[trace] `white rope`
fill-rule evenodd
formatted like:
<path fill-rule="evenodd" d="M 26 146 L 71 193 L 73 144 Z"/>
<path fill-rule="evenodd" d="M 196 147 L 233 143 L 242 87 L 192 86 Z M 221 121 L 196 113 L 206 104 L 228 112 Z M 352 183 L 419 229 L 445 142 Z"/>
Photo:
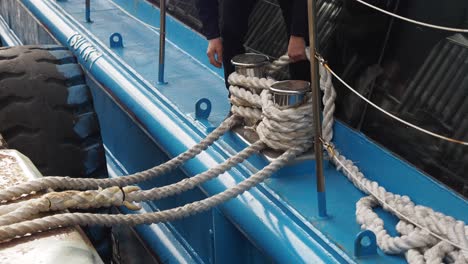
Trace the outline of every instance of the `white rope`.
<path fill-rule="evenodd" d="M 278 109 L 272 101 L 267 89 L 274 81 L 265 79 L 249 78 L 234 74 L 230 79 L 232 84 L 231 89 L 233 101 L 240 104 L 232 109 L 248 109 L 245 118 L 250 118 L 252 112 L 263 111 L 255 117 L 262 120 L 258 127 L 261 132 L 260 140 L 219 165 L 203 173 L 168 186 L 142 191 L 131 185 L 123 188 L 113 187 L 101 190 L 54 192 L 33 200 L 20 203 L 16 209 L 8 205 L 0 209 L 0 240 L 10 239 L 14 237 L 46 230 L 52 228 L 76 225 L 100 225 L 156 223 L 178 219 L 207 210 L 232 198 L 246 191 L 270 176 L 274 172 L 285 165 L 289 160 L 302 153 L 312 145 L 311 124 L 311 107 L 300 107 L 296 109 Z M 115 216 L 87 214 L 60 214 L 28 221 L 24 221 L 37 213 L 59 210 L 95 208 L 103 206 L 116 206 L 125 205 L 133 209 L 137 208 L 134 202 L 159 199 L 186 191 L 218 176 L 243 161 L 254 153 L 267 146 L 287 151 L 262 170 L 238 185 L 212 197 L 177 208 L 155 213 L 135 215 Z M 42 185 L 29 185 L 4 194 L 5 199 L 11 199 L 30 192 L 43 189 L 51 185 L 43 182 Z M 261 97 L 235 85 L 241 85 L 250 89 L 263 89 Z M 184 162 L 170 163 L 166 171 Z M 234 122 L 238 119 L 234 116 L 228 119 Z M 145 177 L 154 177 L 154 173 Z M 192 155 L 187 154 L 183 160 Z M 213 144 L 211 139 L 207 144 Z M 212 137 L 219 138 L 220 134 Z M 174 159 L 180 160 L 180 157 Z"/>
<path fill-rule="evenodd" d="M 255 108 L 240 106 L 232 105 L 231 108 L 231 112 L 238 115 L 242 116 L 246 119 L 254 120 L 255 122 L 259 120 L 261 120 L 261 110 Z"/>
<path fill-rule="evenodd" d="M 238 104 L 233 107 L 233 111 L 245 112 L 245 118 L 255 117 L 262 120 L 256 128 L 261 140 L 220 165 L 204 173 L 169 186 L 143 191 L 131 189 L 127 192 L 116 192 L 121 188 L 113 187 L 102 190 L 83 192 L 65 192 L 77 199 L 64 199 L 61 194 L 53 193 L 23 204 L 16 210 L 11 206 L 0 207 L 0 226 L 0 240 L 7 240 L 15 237 L 61 227 L 76 225 L 108 225 L 123 224 L 134 225 L 148 223 L 156 223 L 175 220 L 210 209 L 248 190 L 264 180 L 312 145 L 312 108 L 310 102 L 294 109 L 279 109 L 272 101 L 270 92 L 265 88 L 275 81 L 265 79 L 245 78 L 234 74 L 230 79 L 232 100 Z M 462 222 L 423 206 L 417 206 L 406 196 L 399 196 L 387 191 L 376 182 L 368 180 L 351 161 L 341 154 L 329 143 L 333 138 L 333 116 L 335 109 L 334 103 L 336 96 L 332 82 L 332 75 L 338 78 L 326 64 L 320 67 L 320 87 L 324 91 L 323 138 L 325 147 L 338 169 L 358 188 L 365 193 L 370 195 L 359 200 L 356 206 L 356 218 L 362 229 L 369 229 L 376 234 L 379 247 L 385 252 L 391 254 L 404 253 L 409 263 L 438 263 L 446 260 L 456 263 L 468 263 L 468 227 Z M 61 210 L 71 205 L 75 208 L 87 208 L 101 204 L 110 205 L 114 204 L 121 205 L 128 202 L 162 198 L 185 191 L 213 178 L 241 162 L 253 153 L 261 149 L 266 145 L 274 149 L 287 150 L 284 154 L 257 173 L 237 185 L 209 198 L 172 209 L 153 213 L 129 215 L 61 214 L 25 221 L 31 214 L 41 212 L 47 209 Z M 391 237 L 385 229 L 383 221 L 373 210 L 377 205 L 401 218 L 396 227 L 401 236 Z M 9 199 L 38 190 L 43 190 L 45 185 L 32 188 L 17 188 L 15 192 L 0 195 Z M 263 90 L 260 96 L 243 87 Z M 102 192 L 110 192 L 103 196 Z"/>
<path fill-rule="evenodd" d="M 39 213 L 54 211 L 61 211 L 69 209 L 85 209 L 106 207 L 113 206 L 125 206 L 131 210 L 139 210 L 139 207 L 133 203 L 144 201 L 157 200 L 181 193 L 194 188 L 222 174 L 233 167 L 242 162 L 253 154 L 260 151 L 265 148 L 265 143 L 258 141 L 248 147 L 219 165 L 191 178 L 187 178 L 176 183 L 165 186 L 142 191 L 137 186 L 129 186 L 121 188 L 117 187 L 112 187 L 104 189 L 83 191 L 74 191 L 54 192 L 48 193 L 36 199 L 28 200 L 5 206 L 1 206 L 0 226 L 6 225 L 30 219 L 30 217 Z"/>
<path fill-rule="evenodd" d="M 230 93 L 235 97 L 233 98 L 241 101 L 236 103 L 240 104 L 244 103 L 246 105 L 244 106 L 252 107 L 256 107 L 261 109 L 262 105 L 261 104 L 261 98 L 258 94 L 254 94 L 251 92 L 246 90 L 246 89 L 231 85 L 229 89 Z"/>
<path fill-rule="evenodd" d="M 213 131 L 205 138 L 188 150 L 182 153 L 176 157 L 166 162 L 145 171 L 122 177 L 103 179 L 92 179 L 61 177 L 46 177 L 12 186 L 6 189 L 0 191 L 0 201 L 9 201 L 22 196 L 49 189 L 58 190 L 85 190 L 111 187 L 116 186 L 122 187 L 133 184 L 146 181 L 163 175 L 175 169 L 187 161 L 191 159 L 209 147 L 218 139 L 233 127 L 240 123 L 241 117 L 234 115 L 221 122 L 220 126 Z M 0 212 L 2 211 L 3 206 L 0 206 Z"/>
<path fill-rule="evenodd" d="M 228 78 L 229 85 L 230 84 L 235 86 L 239 86 L 251 88 L 259 90 L 268 90 L 271 85 L 275 82 L 275 81 L 276 80 L 263 78 L 253 77 L 241 75 L 235 72 L 233 72 Z"/>
<path fill-rule="evenodd" d="M 468 33 L 468 29 L 456 28 L 437 25 L 432 24 L 419 21 L 402 16 L 383 9 L 373 5 L 369 3 L 362 0 L 354 0 L 368 7 L 385 14 L 394 17 L 398 19 L 418 25 L 430 28 L 447 31 L 453 32 Z M 439 3 L 443 4 L 443 1 Z"/>
<path fill-rule="evenodd" d="M 257 132 L 261 140 L 267 144 L 270 147 L 277 150 L 286 150 L 295 148 L 298 146 L 302 147 L 306 146 L 310 147 L 313 146 L 313 127 L 312 108 L 311 97 L 307 102 L 296 108 L 292 108 L 282 109 L 278 108 L 272 100 L 272 95 L 268 90 L 264 90 L 261 95 L 263 119 L 257 128 Z"/>
<path fill-rule="evenodd" d="M 153 213 L 149 213 L 126 215 L 104 215 L 84 213 L 72 213 L 58 214 L 54 215 L 4 226 L 0 226 L 0 241 L 7 241 L 19 236 L 41 232 L 61 227 L 67 227 L 77 225 L 87 226 L 98 225 L 108 226 L 125 224 L 132 225 L 148 224 L 172 221 L 203 212 L 223 203 L 239 195 L 255 186 L 269 177 L 276 171 L 285 165 L 292 159 L 302 152 L 303 148 L 294 150 L 289 150 L 273 161 L 263 169 L 235 186 L 211 197 L 176 208 Z"/>
<path fill-rule="evenodd" d="M 371 196 L 362 198 L 357 204 L 357 219 L 363 229 L 368 229 L 376 233 L 379 246 L 384 252 L 391 254 L 405 253 L 407 259 L 411 264 L 422 260 L 432 263 L 448 256 L 462 264 L 467 260 L 465 250 L 468 244 L 466 235 L 468 228 L 462 223 L 426 207 L 414 205 L 408 197 L 395 195 L 387 191 L 375 182 L 367 180 L 354 164 L 343 156 L 330 145 L 326 145 L 332 160 L 343 173 L 361 190 Z M 302 109 L 293 113 L 281 113 L 278 108 L 269 109 L 269 106 L 273 106 L 269 92 L 265 90 L 260 97 L 262 101 L 262 113 L 265 120 L 256 128 L 261 139 L 271 147 L 278 149 L 290 149 L 294 147 L 283 143 L 295 137 L 287 135 L 294 132 L 294 126 L 306 123 L 305 127 L 311 127 L 311 116 L 305 119 L 302 112 L 311 112 L 311 110 Z M 326 142 L 330 142 L 333 137 L 334 114 L 336 93 L 332 83 L 332 72 L 322 65 L 320 69 L 321 79 L 321 87 L 324 91 L 323 138 Z M 403 236 L 397 237 L 390 237 L 384 228 L 383 221 L 373 211 L 373 207 L 379 205 L 398 216 L 401 220 L 397 226 L 397 230 Z M 250 95 L 240 95 L 242 99 L 258 106 L 258 97 Z M 263 131 L 266 126 L 277 129 L 277 132 Z M 306 133 L 311 134 L 311 130 Z"/>
<path fill-rule="evenodd" d="M 245 76 L 234 72 L 227 78 L 230 85 L 229 91 L 231 95 L 230 97 L 231 105 L 231 112 L 241 116 L 245 119 L 248 124 L 254 125 L 262 119 L 262 110 L 261 99 L 259 95 L 252 92 L 252 89 L 258 91 L 267 90 L 275 81 L 271 79 L 253 77 Z"/>
<path fill-rule="evenodd" d="M 370 195 L 359 200 L 356 206 L 356 218 L 362 229 L 369 229 L 376 234 L 379 247 L 385 252 L 391 254 L 405 253 L 408 263 L 435 263 L 449 255 L 458 263 L 466 263 L 468 259 L 468 227 L 462 222 L 423 206 L 417 206 L 406 196 L 399 196 L 387 191 L 376 182 L 368 180 L 351 161 L 334 149 L 333 145 L 329 144 L 333 136 L 333 126 L 334 98 L 336 94 L 331 79 L 332 72 L 322 65 L 320 69 L 321 79 L 321 88 L 324 92 L 323 100 L 324 104 L 323 135 L 324 145 L 337 169 L 341 170 L 356 187 L 365 193 Z M 402 235 L 398 237 L 390 237 L 384 227 L 383 220 L 372 210 L 376 206 L 381 206 L 386 210 L 396 215 L 400 220 L 397 226 L 397 231 Z"/>
<path fill-rule="evenodd" d="M 128 186 L 123 188 L 117 187 L 112 187 L 104 189 L 83 191 L 76 191 L 54 192 L 48 193 L 38 198 L 30 200 L 26 200 L 15 204 L 15 208 L 10 207 L 11 211 L 0 216 L 0 226 L 3 226 L 27 220 L 36 215 L 36 214 L 53 211 L 61 211 L 69 209 L 85 209 L 105 207 L 116 206 L 125 206 L 131 210 L 138 210 L 142 208 L 132 203 L 128 198 L 131 193 L 141 190 L 135 186 Z"/>
<path fill-rule="evenodd" d="M 372 231 L 376 234 L 379 247 L 386 253 L 393 254 L 405 253 L 411 249 L 418 249 L 424 251 L 428 251 L 425 248 L 434 246 L 438 241 L 442 241 L 447 244 L 456 248 L 460 251 L 464 261 L 468 261 L 468 230 L 463 222 L 459 221 L 423 206 L 415 206 L 407 196 L 399 196 L 387 191 L 377 183 L 367 180 L 364 176 L 354 164 L 343 156 L 338 151 L 328 152 L 333 157 L 333 161 L 342 172 L 362 191 L 372 195 L 363 198 L 356 204 L 356 214 L 358 223 L 360 223 L 362 229 L 368 229 Z M 399 237 L 390 237 L 384 227 L 383 220 L 371 209 L 377 205 L 382 206 L 384 210 L 389 211 L 401 219 L 397 230 L 403 235 Z M 412 233 L 404 232 L 401 225 L 411 225 Z M 433 250 L 439 253 L 437 247 Z M 410 264 L 413 259 L 407 259 Z M 428 254 L 428 256 L 434 256 L 434 254 Z"/>
<path fill-rule="evenodd" d="M 271 63 L 268 67 L 268 74 L 271 75 L 273 74 L 284 67 L 285 67 L 291 63 L 288 55 L 284 55 L 279 58 Z"/>
<path fill-rule="evenodd" d="M 270 79 L 249 77 L 238 74 L 234 72 L 228 78 L 230 84 L 231 102 L 232 104 L 231 111 L 255 122 L 261 121 L 256 128 L 256 130 L 262 142 L 272 149 L 285 151 L 300 146 L 301 148 L 305 146 L 309 147 L 313 145 L 313 130 L 312 107 L 311 96 L 307 102 L 298 107 L 293 108 L 281 109 L 273 102 L 271 94 L 269 90 L 270 86 L 274 84 L 276 80 Z M 290 63 L 289 57 L 285 55 L 270 65 L 271 70 L 277 70 Z M 261 95 L 253 93 L 252 89 L 262 90 Z"/>

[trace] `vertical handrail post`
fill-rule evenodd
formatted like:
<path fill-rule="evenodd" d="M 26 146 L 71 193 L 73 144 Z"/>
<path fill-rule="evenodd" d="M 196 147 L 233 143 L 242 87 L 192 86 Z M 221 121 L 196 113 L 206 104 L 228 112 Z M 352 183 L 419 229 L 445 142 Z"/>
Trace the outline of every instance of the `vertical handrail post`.
<path fill-rule="evenodd" d="M 91 17 L 91 0 L 85 0 L 85 18 L 87 23 L 91 23 L 92 22 Z"/>
<path fill-rule="evenodd" d="M 316 8 L 314 0 L 308 0 L 308 18 L 309 32 L 310 52 L 311 80 L 313 103 L 313 113 L 315 137 L 314 144 L 315 149 L 316 165 L 317 189 L 318 209 L 319 217 L 327 217 L 325 189 L 325 181 L 323 169 L 323 149 L 321 140 L 322 134 L 320 111 L 320 86 L 319 67 L 318 60 L 315 58 L 317 42 L 316 19 Z"/>
<path fill-rule="evenodd" d="M 165 79 L 164 81 L 165 65 L 165 54 L 166 32 L 166 0 L 160 0 L 160 37 L 159 58 L 159 64 L 158 83 L 161 84 L 166 84 Z"/>

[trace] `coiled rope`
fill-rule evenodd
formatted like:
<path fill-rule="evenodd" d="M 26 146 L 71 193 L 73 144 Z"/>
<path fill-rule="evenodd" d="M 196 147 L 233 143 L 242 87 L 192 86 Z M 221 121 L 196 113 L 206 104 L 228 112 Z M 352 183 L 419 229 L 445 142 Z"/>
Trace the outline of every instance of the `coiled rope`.
<path fill-rule="evenodd" d="M 324 60 L 320 60 L 321 88 L 324 92 L 323 101 L 324 106 L 323 135 L 324 146 L 332 161 L 355 186 L 363 192 L 370 195 L 359 200 L 356 206 L 356 218 L 362 229 L 369 229 L 377 235 L 377 242 L 382 251 L 389 254 L 399 254 L 404 253 L 408 263 L 441 263 L 443 259 L 453 260 L 454 263 L 468 263 L 468 227 L 462 222 L 427 207 L 414 204 L 409 197 L 397 195 L 387 191 L 376 182 L 368 180 L 354 163 L 339 153 L 331 143 L 333 136 L 333 116 L 336 93 L 331 80 L 333 74 L 329 69 Z M 384 222 L 372 209 L 379 206 L 397 216 L 400 220 L 396 227 L 401 236 L 391 237 L 384 228 Z"/>
<path fill-rule="evenodd" d="M 229 92 L 230 90 L 231 111 L 232 113 L 237 114 L 243 117 L 252 123 L 256 123 L 262 119 L 262 103 L 261 99 L 259 95 L 252 92 L 250 89 L 262 91 L 263 90 L 268 90 L 271 85 L 276 81 L 271 79 L 253 77 L 241 75 L 234 72 L 229 76 L 228 81 L 230 85 Z"/>

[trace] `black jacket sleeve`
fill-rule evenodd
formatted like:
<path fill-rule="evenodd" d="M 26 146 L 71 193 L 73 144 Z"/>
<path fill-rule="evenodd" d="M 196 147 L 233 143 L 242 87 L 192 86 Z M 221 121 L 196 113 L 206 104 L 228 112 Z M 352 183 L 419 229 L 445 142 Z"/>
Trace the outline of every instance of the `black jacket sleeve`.
<path fill-rule="evenodd" d="M 307 0 L 289 0 L 291 6 L 290 9 L 291 13 L 290 14 L 291 19 L 290 20 L 290 25 L 288 25 L 290 30 L 290 34 L 296 36 L 305 37 L 303 38 L 308 39 L 308 27 Z"/>
<path fill-rule="evenodd" d="M 198 10 L 199 16 L 203 26 L 202 29 L 202 33 L 208 40 L 220 37 L 219 22 L 219 11 L 218 0 L 196 0 L 196 5 Z"/>

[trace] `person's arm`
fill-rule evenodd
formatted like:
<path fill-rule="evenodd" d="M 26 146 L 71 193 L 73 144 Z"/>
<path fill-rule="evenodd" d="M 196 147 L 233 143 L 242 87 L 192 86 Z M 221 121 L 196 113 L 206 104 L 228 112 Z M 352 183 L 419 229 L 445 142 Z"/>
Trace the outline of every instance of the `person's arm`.
<path fill-rule="evenodd" d="M 219 9 L 218 0 L 196 0 L 196 5 L 199 13 L 199 17 L 203 25 L 202 32 L 209 42 L 207 53 L 210 63 L 214 66 L 219 68 L 222 67 L 222 62 L 223 50 L 222 41 L 220 37 L 219 22 Z"/>
<path fill-rule="evenodd" d="M 219 11 L 218 0 L 196 0 L 196 6 L 198 10 L 199 16 L 202 23 L 202 33 L 208 40 L 218 38 L 220 37 L 219 22 Z"/>
<path fill-rule="evenodd" d="M 306 42 L 308 34 L 308 25 L 307 18 L 308 20 L 307 11 L 307 0 L 290 0 L 290 25 L 286 25 L 289 27 L 291 37 L 290 38 L 288 48 L 288 54 L 290 58 L 294 62 L 307 59 L 305 54 Z"/>
<path fill-rule="evenodd" d="M 307 11 L 308 9 L 306 0 L 290 0 L 291 6 L 291 12 L 290 16 L 291 18 L 289 27 L 290 29 L 290 33 L 292 36 L 301 37 L 308 40 L 308 15 Z"/>

